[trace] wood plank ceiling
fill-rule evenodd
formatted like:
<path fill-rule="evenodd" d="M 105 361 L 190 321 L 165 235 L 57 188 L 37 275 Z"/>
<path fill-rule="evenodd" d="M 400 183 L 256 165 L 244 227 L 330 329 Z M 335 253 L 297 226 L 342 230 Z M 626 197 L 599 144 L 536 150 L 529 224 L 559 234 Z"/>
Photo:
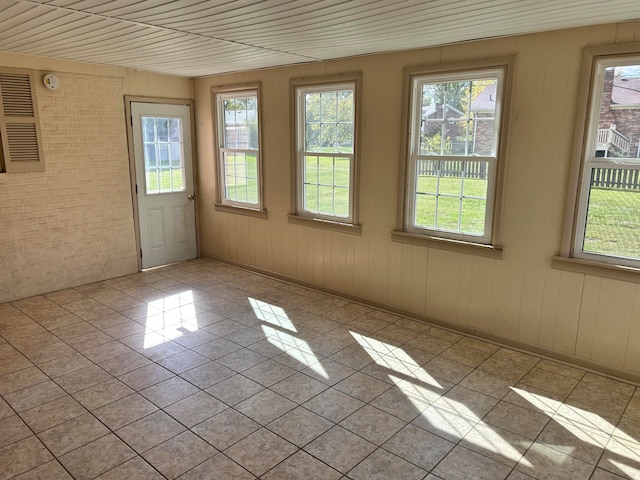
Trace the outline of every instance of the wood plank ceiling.
<path fill-rule="evenodd" d="M 389 51 L 412 49 L 478 39 L 629 20 L 640 17 L 637 0 L 225 0 L 0 0 L 0 51 L 59 58 L 193 77 Z"/>

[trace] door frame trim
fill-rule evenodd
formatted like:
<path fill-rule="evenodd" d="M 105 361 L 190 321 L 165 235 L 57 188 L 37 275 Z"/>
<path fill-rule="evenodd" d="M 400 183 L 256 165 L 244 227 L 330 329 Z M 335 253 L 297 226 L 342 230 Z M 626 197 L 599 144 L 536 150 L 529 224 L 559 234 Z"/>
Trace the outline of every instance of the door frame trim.
<path fill-rule="evenodd" d="M 198 201 L 200 197 L 199 192 L 196 143 L 195 104 L 194 100 L 169 98 L 135 96 L 129 95 L 124 95 L 125 109 L 125 118 L 128 148 L 131 196 L 133 212 L 134 229 L 136 244 L 136 253 L 138 272 L 142 271 L 142 266 L 139 211 L 136 190 L 137 183 L 133 139 L 133 122 L 131 108 L 131 103 L 149 103 L 173 105 L 184 105 L 189 107 L 191 120 L 191 136 L 194 192 L 196 196 L 194 204 L 195 209 L 196 249 L 196 253 L 199 258 L 200 254 L 200 231 Z"/>

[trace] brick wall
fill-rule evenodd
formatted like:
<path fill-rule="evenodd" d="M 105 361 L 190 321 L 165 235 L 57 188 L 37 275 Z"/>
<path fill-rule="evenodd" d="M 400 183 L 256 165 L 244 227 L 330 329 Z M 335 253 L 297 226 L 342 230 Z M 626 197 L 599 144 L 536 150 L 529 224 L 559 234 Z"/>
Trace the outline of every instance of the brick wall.
<path fill-rule="evenodd" d="M 42 173 L 18 174 L 0 174 L 0 302 L 130 273 L 137 271 L 123 97 L 123 78 L 73 73 L 58 73 L 62 86 L 56 91 L 47 90 L 38 82 L 37 94 L 42 128 L 46 171 Z"/>

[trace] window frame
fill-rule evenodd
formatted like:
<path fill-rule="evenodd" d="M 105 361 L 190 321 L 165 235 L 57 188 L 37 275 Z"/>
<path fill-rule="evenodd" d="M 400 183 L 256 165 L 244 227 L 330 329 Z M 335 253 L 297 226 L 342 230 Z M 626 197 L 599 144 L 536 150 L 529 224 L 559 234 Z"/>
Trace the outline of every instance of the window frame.
<path fill-rule="evenodd" d="M 214 153 L 217 182 L 217 194 L 214 206 L 217 211 L 242 214 L 262 218 L 267 218 L 267 211 L 264 206 L 263 167 L 262 117 L 261 86 L 260 82 L 212 87 L 212 109 L 214 124 Z M 239 149 L 226 147 L 224 131 L 225 126 L 224 111 L 222 104 L 223 100 L 231 98 L 245 98 L 255 96 L 257 104 L 258 149 Z M 237 151 L 241 153 L 256 153 L 256 159 L 258 199 L 257 203 L 244 202 L 226 198 L 224 162 L 224 152 Z"/>
<path fill-rule="evenodd" d="M 588 69 L 587 81 L 583 83 L 580 93 L 581 110 L 585 112 L 579 117 L 581 121 L 577 122 L 574 144 L 574 157 L 578 159 L 579 167 L 572 172 L 576 185 L 570 191 L 574 193 L 573 210 L 570 216 L 571 234 L 568 249 L 565 241 L 560 256 L 580 262 L 582 271 L 587 264 L 596 267 L 601 265 L 606 267 L 640 269 L 640 258 L 635 259 L 630 257 L 585 251 L 584 248 L 591 183 L 591 173 L 596 168 L 606 168 L 636 170 L 640 171 L 640 158 L 614 157 L 599 157 L 595 155 L 604 83 L 605 69 L 609 67 L 640 64 L 640 44 L 620 46 L 608 46 L 597 48 L 586 48 L 583 60 L 583 70 Z"/>
<path fill-rule="evenodd" d="M 402 122 L 402 155 L 399 196 L 398 226 L 392 233 L 392 240 L 407 243 L 487 256 L 493 258 L 502 258 L 502 248 L 500 244 L 500 225 L 505 167 L 509 134 L 509 120 L 514 64 L 514 57 L 502 57 L 471 61 L 405 68 L 404 77 L 403 113 Z M 420 136 L 416 132 L 416 125 L 420 125 L 417 116 L 421 106 L 421 97 L 415 94 L 418 85 L 448 81 L 454 82 L 481 78 L 497 73 L 500 77 L 500 102 L 496 105 L 495 148 L 495 155 L 489 156 L 457 155 L 421 155 L 414 152 Z M 415 211 L 415 182 L 417 161 L 423 157 L 430 160 L 452 161 L 487 161 L 495 167 L 489 169 L 490 174 L 488 179 L 484 234 L 480 236 L 442 230 L 430 229 L 416 226 L 413 220 Z"/>
<path fill-rule="evenodd" d="M 361 227 L 358 222 L 359 204 L 359 168 L 361 103 L 362 77 L 361 73 L 348 73 L 348 74 L 316 78 L 300 78 L 292 79 L 290 83 L 291 97 L 292 155 L 292 212 L 289 216 L 290 223 L 331 229 L 348 233 L 361 234 Z M 350 157 L 349 200 L 349 215 L 345 217 L 312 212 L 304 208 L 304 158 L 306 154 L 317 154 L 322 152 L 305 152 L 305 127 L 306 111 L 301 106 L 301 101 L 305 93 L 314 92 L 331 92 L 347 89 L 352 89 L 354 102 L 353 119 L 353 153 L 331 153 L 326 155 Z"/>

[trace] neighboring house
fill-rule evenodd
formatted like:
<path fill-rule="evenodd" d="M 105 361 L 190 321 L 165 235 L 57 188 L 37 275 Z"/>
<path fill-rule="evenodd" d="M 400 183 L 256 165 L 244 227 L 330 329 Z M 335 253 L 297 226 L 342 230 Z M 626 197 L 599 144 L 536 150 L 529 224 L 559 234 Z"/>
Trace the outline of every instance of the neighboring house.
<path fill-rule="evenodd" d="M 257 114 L 256 110 L 227 110 L 225 113 L 226 142 L 228 146 L 241 149 L 249 149 L 251 144 L 255 144 L 255 137 L 257 134 Z"/>
<path fill-rule="evenodd" d="M 599 122 L 597 156 L 608 157 L 629 157 L 640 158 L 640 69 L 635 67 L 629 67 L 616 72 L 611 68 L 606 70 Z"/>

